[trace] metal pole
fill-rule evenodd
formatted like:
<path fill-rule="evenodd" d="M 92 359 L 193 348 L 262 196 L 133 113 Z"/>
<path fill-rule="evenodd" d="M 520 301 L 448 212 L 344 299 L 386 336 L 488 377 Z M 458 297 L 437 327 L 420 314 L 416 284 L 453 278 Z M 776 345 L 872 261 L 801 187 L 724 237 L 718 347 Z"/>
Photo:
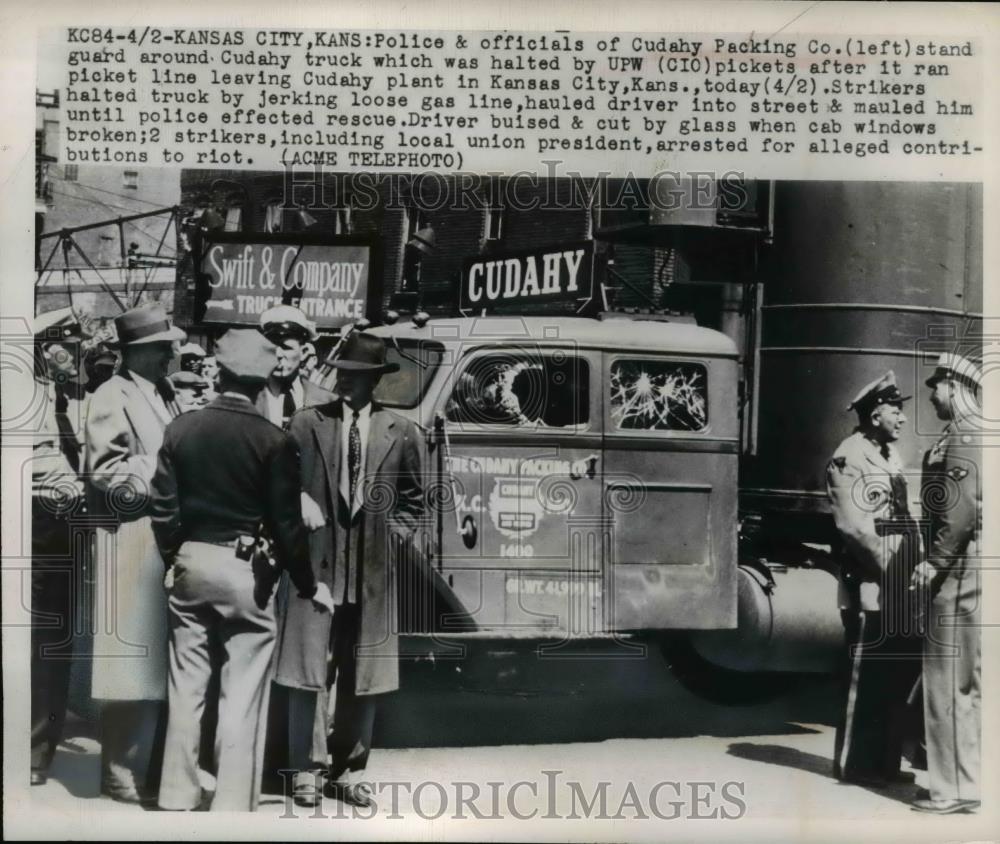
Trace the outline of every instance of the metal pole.
<path fill-rule="evenodd" d="M 97 268 L 73 238 L 71 233 L 67 233 L 66 238 L 69 243 L 73 246 L 83 259 L 87 266 L 95 272 L 106 290 L 124 313 L 129 308 L 124 304 Z"/>

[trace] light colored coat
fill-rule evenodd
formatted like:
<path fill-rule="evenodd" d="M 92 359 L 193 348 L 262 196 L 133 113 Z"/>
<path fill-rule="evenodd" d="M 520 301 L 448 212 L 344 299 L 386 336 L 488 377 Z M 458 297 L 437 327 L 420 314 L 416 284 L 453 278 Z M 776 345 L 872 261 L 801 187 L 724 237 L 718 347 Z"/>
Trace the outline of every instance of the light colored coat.
<path fill-rule="evenodd" d="M 84 473 L 90 514 L 98 520 L 95 555 L 95 627 L 92 692 L 94 698 L 113 700 L 165 700 L 168 624 L 163 562 L 157 549 L 148 514 L 150 487 L 166 423 L 180 412 L 176 402 L 168 399 L 166 412 L 152 405 L 126 371 L 110 378 L 91 396 L 85 429 Z"/>
<path fill-rule="evenodd" d="M 904 591 L 908 586 L 908 573 L 898 569 L 911 568 L 915 560 L 902 559 L 908 550 L 902 534 L 889 532 L 879 527 L 893 518 L 894 495 L 903 500 L 895 502 L 898 507 L 906 508 L 904 467 L 893 445 L 887 445 L 888 456 L 883 456 L 879 445 L 857 431 L 840 444 L 827 466 L 827 486 L 832 512 L 846 555 L 840 581 L 840 602 L 843 609 L 851 605 L 851 592 L 856 589 L 861 603 L 856 609 L 875 611 L 886 609 L 885 581 L 890 578 L 898 589 Z"/>

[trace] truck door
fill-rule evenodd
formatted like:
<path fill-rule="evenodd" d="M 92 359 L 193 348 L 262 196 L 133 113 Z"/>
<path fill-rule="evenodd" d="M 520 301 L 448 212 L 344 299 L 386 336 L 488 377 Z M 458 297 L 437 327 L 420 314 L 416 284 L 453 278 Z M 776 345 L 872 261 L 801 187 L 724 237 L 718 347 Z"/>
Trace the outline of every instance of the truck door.
<path fill-rule="evenodd" d="M 476 350 L 461 359 L 437 409 L 444 421 L 445 447 L 442 455 L 453 502 L 440 532 L 441 572 L 480 630 L 491 630 L 500 635 L 550 635 L 556 631 L 597 632 L 602 615 L 601 596 L 602 541 L 601 434 L 603 402 L 600 386 L 601 353 L 520 343 Z"/>
<path fill-rule="evenodd" d="M 605 602 L 607 627 L 617 630 L 733 627 L 736 621 L 735 582 L 738 429 L 736 411 L 736 361 L 667 355 L 605 352 L 603 364 L 604 414 L 604 496 L 607 508 L 609 589 Z"/>

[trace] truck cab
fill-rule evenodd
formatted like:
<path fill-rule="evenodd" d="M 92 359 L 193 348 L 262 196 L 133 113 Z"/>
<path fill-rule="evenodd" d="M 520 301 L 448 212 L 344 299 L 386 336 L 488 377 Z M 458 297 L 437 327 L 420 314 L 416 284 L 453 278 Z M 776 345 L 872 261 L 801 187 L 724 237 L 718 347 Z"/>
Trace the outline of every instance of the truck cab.
<path fill-rule="evenodd" d="M 726 335 L 688 323 L 616 318 L 496 316 L 415 321 L 370 329 L 386 342 L 388 359 L 401 367 L 381 380 L 375 400 L 414 421 L 423 432 L 422 455 L 428 505 L 418 565 L 400 567 L 402 632 L 469 635 L 497 638 L 599 637 L 632 631 L 729 629 L 736 626 L 738 424 L 736 347 Z M 324 373 L 323 386 L 334 386 L 335 371 Z"/>

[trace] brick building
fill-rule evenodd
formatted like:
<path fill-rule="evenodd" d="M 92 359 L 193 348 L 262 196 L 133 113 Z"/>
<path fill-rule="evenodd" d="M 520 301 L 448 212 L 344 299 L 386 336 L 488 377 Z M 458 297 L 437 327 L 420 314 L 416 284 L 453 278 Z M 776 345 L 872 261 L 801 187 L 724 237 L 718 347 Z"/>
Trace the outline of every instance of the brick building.
<path fill-rule="evenodd" d="M 692 315 L 701 323 L 737 334 L 725 321 L 740 311 L 744 285 L 753 281 L 756 245 L 767 224 L 768 193 L 748 193 L 742 208 L 726 212 L 714 196 L 708 217 L 679 219 L 657 208 L 650 181 L 515 177 L 474 177 L 470 175 L 362 175 L 201 170 L 187 170 L 181 176 L 181 217 L 190 222 L 186 230 L 207 233 L 206 219 L 215 231 L 250 235 L 280 232 L 293 239 L 297 234 L 372 237 L 378 253 L 369 287 L 369 317 L 377 322 L 388 308 L 405 315 L 422 309 L 433 316 L 455 314 L 463 266 L 469 260 L 582 242 L 593 244 L 595 309 L 630 309 Z M 209 342 L 221 326 L 199 324 L 194 306 L 197 298 L 191 239 L 182 236 L 174 318 L 196 337 Z"/>

